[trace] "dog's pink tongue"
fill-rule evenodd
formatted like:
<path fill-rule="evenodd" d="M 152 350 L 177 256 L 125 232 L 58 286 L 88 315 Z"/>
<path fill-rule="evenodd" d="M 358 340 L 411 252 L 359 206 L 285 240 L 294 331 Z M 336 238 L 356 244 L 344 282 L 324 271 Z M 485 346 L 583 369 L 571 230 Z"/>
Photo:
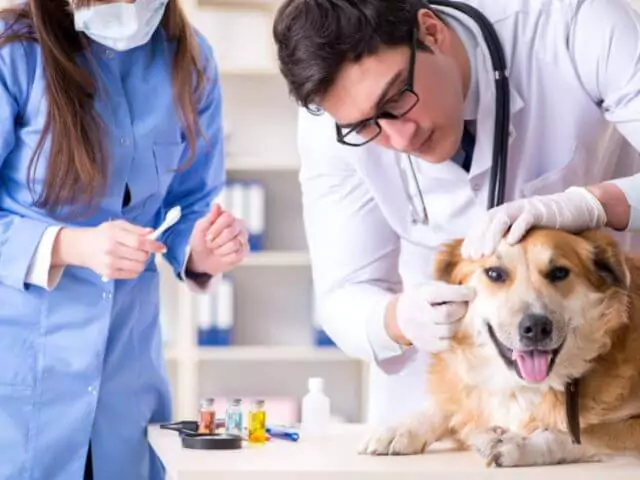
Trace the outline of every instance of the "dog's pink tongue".
<path fill-rule="evenodd" d="M 545 380 L 548 374 L 548 369 L 551 357 L 551 352 L 537 351 L 520 351 L 514 350 L 512 357 L 517 363 L 520 372 L 525 381 L 535 383 L 539 383 Z"/>

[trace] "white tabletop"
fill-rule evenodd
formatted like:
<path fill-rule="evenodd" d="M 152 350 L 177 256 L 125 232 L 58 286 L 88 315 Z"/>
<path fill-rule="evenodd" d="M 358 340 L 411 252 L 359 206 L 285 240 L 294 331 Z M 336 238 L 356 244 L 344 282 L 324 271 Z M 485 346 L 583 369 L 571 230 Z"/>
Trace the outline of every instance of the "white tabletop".
<path fill-rule="evenodd" d="M 166 466 L 169 480 L 313 480 L 321 479 L 352 480 L 392 479 L 397 480 L 415 479 L 426 480 L 478 480 L 485 479 L 536 480 L 543 475 L 545 480 L 568 480 L 573 473 L 581 480 L 631 480 L 640 478 L 640 461 L 625 458 L 602 464 L 582 464 L 532 468 L 501 469 L 485 467 L 484 461 L 474 453 L 448 450 L 445 446 L 435 446 L 423 455 L 398 457 L 375 457 L 358 455 L 356 451 L 364 430 L 360 425 L 341 426 L 338 431 L 320 439 L 301 439 L 296 443 L 280 440 L 271 440 L 268 444 L 258 446 L 246 444 L 243 449 L 230 451 L 203 451 L 183 449 L 177 433 L 151 426 L 148 431 L 149 441 Z"/>

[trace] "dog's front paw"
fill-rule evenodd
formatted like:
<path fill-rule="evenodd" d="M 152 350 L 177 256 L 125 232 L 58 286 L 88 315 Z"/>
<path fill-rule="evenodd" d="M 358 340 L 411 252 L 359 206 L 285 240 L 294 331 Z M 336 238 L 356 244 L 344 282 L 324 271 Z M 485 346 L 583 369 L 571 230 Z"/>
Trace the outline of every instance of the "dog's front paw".
<path fill-rule="evenodd" d="M 527 438 L 515 432 L 507 431 L 496 437 L 494 442 L 493 442 L 486 458 L 488 466 L 507 467 L 525 466 L 534 464 L 535 459 L 529 459 L 527 453 Z"/>
<path fill-rule="evenodd" d="M 360 454 L 375 455 L 409 455 L 422 453 L 428 445 L 428 440 L 420 430 L 416 428 L 412 428 L 405 424 L 402 424 L 378 430 L 369 436 L 363 441 L 358 450 Z"/>
<path fill-rule="evenodd" d="M 475 434 L 471 440 L 471 446 L 480 456 L 486 460 L 487 466 L 507 467 L 520 465 L 522 460 L 521 457 L 525 449 L 526 437 L 501 427 L 493 427 L 485 431 Z"/>
<path fill-rule="evenodd" d="M 566 434 L 560 434 L 546 430 L 539 430 L 530 436 L 526 436 L 497 427 L 474 435 L 470 445 L 486 460 L 487 466 L 508 467 L 518 467 L 581 462 L 597 462 L 601 460 L 595 452 L 585 446 L 573 444 Z"/>

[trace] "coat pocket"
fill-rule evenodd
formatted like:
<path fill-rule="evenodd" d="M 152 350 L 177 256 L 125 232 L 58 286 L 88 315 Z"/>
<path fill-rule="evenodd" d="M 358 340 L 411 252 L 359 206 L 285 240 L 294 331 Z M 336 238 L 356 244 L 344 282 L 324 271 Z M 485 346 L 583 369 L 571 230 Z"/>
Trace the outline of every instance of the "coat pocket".
<path fill-rule="evenodd" d="M 159 142 L 153 144 L 153 150 L 155 169 L 157 177 L 158 187 L 158 192 L 161 197 L 165 195 L 178 169 L 183 164 L 182 160 L 186 155 L 188 148 L 186 142 L 174 142 L 168 143 Z"/>
<path fill-rule="evenodd" d="M 520 195 L 524 197 L 530 197 L 536 195 L 547 195 L 561 192 L 570 187 L 576 185 L 584 185 L 590 182 L 587 157 L 582 146 L 576 144 L 573 150 L 573 154 L 570 160 L 561 167 L 550 171 L 532 181 L 525 183 L 521 188 Z"/>
<path fill-rule="evenodd" d="M 34 418 L 34 403 L 32 390 L 27 387 L 0 385 L 0 432 L 0 452 L 2 452 L 2 460 L 0 464 L 0 478 L 4 479 L 15 478 L 26 478 L 28 474 L 29 460 L 30 447 L 29 442 L 31 425 Z"/>
<path fill-rule="evenodd" d="M 38 372 L 38 351 L 41 338 L 42 314 L 43 299 L 36 289 L 29 289 L 21 291 L 0 284 L 0 298 L 5 306 L 0 309 L 0 368 L 0 386 L 34 388 Z"/>

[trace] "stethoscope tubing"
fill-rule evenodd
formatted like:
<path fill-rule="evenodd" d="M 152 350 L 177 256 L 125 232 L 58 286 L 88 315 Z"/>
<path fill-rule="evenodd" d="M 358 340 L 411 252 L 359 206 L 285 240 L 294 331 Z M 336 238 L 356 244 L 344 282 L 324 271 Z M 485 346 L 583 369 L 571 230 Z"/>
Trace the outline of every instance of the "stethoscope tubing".
<path fill-rule="evenodd" d="M 434 0 L 430 1 L 424 0 L 426 4 L 453 8 L 473 19 L 479 27 L 490 55 L 494 74 L 496 95 L 495 106 L 494 133 L 491 169 L 487 203 L 487 208 L 491 209 L 504 203 L 505 197 L 509 143 L 510 117 L 510 96 L 508 72 L 504 51 L 497 33 L 488 19 L 476 8 L 468 4 L 453 0 Z M 418 179 L 411 163 L 412 176 L 419 194 L 424 216 L 424 222 L 428 222 L 425 202 L 420 188 Z"/>

